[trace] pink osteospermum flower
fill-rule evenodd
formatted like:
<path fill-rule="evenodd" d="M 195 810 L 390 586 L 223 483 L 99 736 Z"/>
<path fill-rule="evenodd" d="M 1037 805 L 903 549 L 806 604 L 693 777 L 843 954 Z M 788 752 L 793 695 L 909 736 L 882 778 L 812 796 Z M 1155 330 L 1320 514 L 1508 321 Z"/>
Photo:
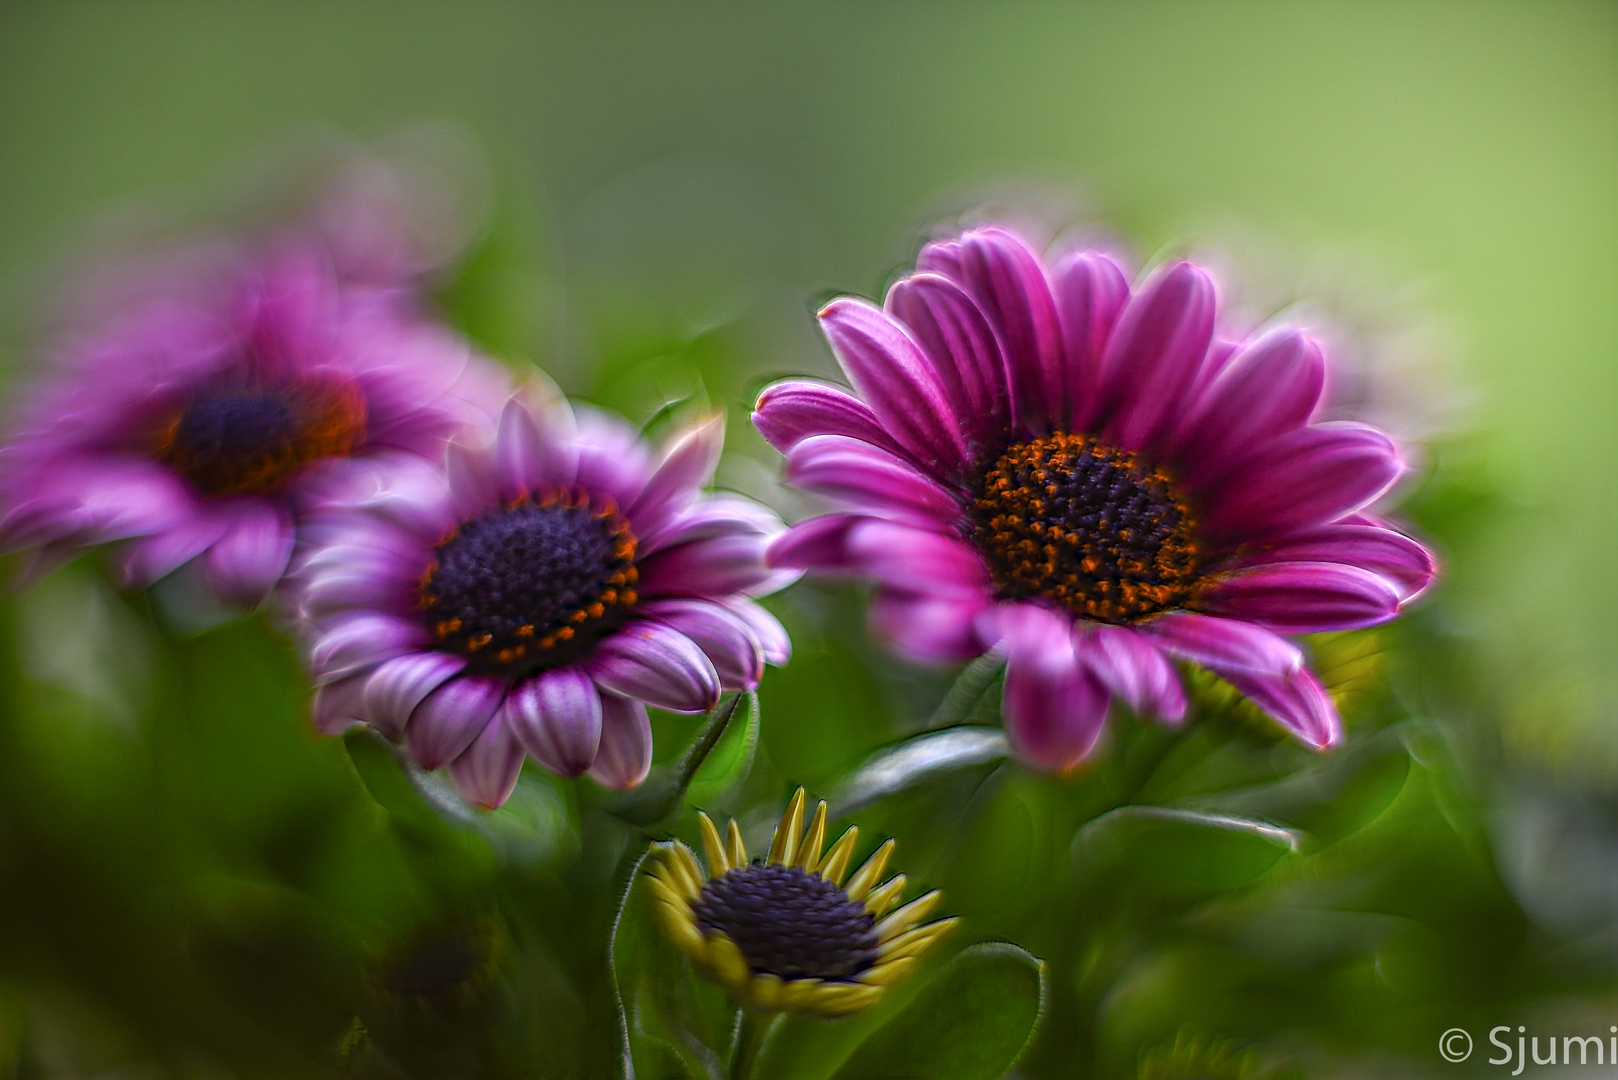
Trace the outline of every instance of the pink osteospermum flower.
<path fill-rule="evenodd" d="M 800 523 L 770 549 L 772 564 L 875 579 L 871 621 L 899 652 L 918 660 L 956 662 L 997 649 L 1007 657 L 1003 710 L 1011 744 L 1025 760 L 1050 769 L 1069 769 L 1094 747 L 1113 699 L 1170 722 L 1182 719 L 1187 702 L 1170 660 L 1191 661 L 1219 674 L 1312 747 L 1327 747 L 1342 737 L 1334 705 L 1287 635 L 1371 626 L 1391 619 L 1434 578 L 1434 560 L 1423 546 L 1364 511 L 1396 481 L 1404 466 L 1391 438 L 1368 425 L 1316 420 L 1327 374 L 1321 350 L 1297 329 L 1283 328 L 1237 344 L 1215 339 L 1216 293 L 1209 276 L 1186 261 L 1161 267 L 1134 291 L 1116 262 L 1095 250 L 1065 254 L 1048 265 L 1017 235 L 992 226 L 925 247 L 915 272 L 893 285 L 882 308 L 852 297 L 835 300 L 819 315 L 825 334 L 857 394 L 806 379 L 783 381 L 764 390 L 753 420 L 786 459 L 788 481 L 832 500 L 841 511 Z"/>
<path fill-rule="evenodd" d="M 403 290 L 372 285 L 352 288 L 333 273 L 319 243 L 299 238 L 256 252 L 193 252 L 177 266 L 157 266 L 137 297 L 97 316 L 94 329 L 64 347 L 61 362 L 28 397 L 0 457 L 0 548 L 38 548 L 46 563 L 87 547 L 116 542 L 125 583 L 141 588 L 195 560 L 210 588 L 228 602 L 256 605 L 281 581 L 294 548 L 295 526 L 312 490 L 338 472 L 369 469 L 397 454 L 439 454 L 448 438 L 469 424 L 490 422 L 508 390 L 504 373 L 452 334 L 415 315 Z"/>
<path fill-rule="evenodd" d="M 634 430 L 615 416 L 551 401 L 540 408 L 515 398 L 504 408 L 492 445 L 478 450 L 452 443 L 446 469 L 400 468 L 383 483 L 334 493 L 296 576 L 317 692 L 313 713 L 318 729 L 332 734 L 360 722 L 403 744 L 425 769 L 448 766 L 451 779 L 467 800 L 491 808 L 508 798 L 526 754 L 559 776 L 589 775 L 610 787 L 635 787 L 648 772 L 652 747 L 647 705 L 689 714 L 710 710 L 724 689 L 753 689 L 765 663 L 784 664 L 791 650 L 784 628 L 751 598 L 779 589 L 799 575 L 766 567 L 763 552 L 784 528 L 775 514 L 739 495 L 703 492 L 720 454 L 724 424 L 716 417 L 686 430 L 657 458 Z"/>

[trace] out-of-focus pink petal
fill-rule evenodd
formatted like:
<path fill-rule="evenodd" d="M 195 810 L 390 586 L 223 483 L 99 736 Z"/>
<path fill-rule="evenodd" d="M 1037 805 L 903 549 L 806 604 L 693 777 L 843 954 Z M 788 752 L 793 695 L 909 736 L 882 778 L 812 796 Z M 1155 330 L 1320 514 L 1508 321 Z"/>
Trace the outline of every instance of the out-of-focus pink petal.
<path fill-rule="evenodd" d="M 402 618 L 385 614 L 365 612 L 344 617 L 323 628 L 309 648 L 309 665 L 314 682 L 323 683 L 368 670 L 377 664 L 406 652 L 422 648 L 430 644 L 430 635 L 418 619 Z"/>
<path fill-rule="evenodd" d="M 782 666 L 790 660 L 792 651 L 790 638 L 785 628 L 775 616 L 756 603 L 748 600 L 730 599 L 720 602 L 738 618 L 746 623 L 760 643 L 765 661 L 772 666 Z"/>
<path fill-rule="evenodd" d="M 1304 657 L 1297 647 L 1269 630 L 1243 621 L 1187 612 L 1174 612 L 1157 617 L 1143 625 L 1142 631 L 1156 637 L 1173 655 L 1221 671 L 1235 669 L 1274 673 L 1291 671 L 1301 666 Z"/>
<path fill-rule="evenodd" d="M 1296 530 L 1332 521 L 1367 505 L 1390 488 L 1404 469 L 1395 444 L 1385 433 L 1360 424 L 1331 423 L 1299 428 L 1267 443 L 1246 462 L 1204 495 L 1209 508 L 1204 528 L 1207 535 L 1223 543 L 1279 537 Z"/>
<path fill-rule="evenodd" d="M 414 759 L 426 770 L 436 769 L 455 759 L 477 738 L 502 704 L 507 689 L 502 679 L 478 675 L 464 675 L 444 683 L 426 697 L 411 715 L 405 736 L 406 745 Z"/>
<path fill-rule="evenodd" d="M 156 534 L 131 541 L 120 560 L 123 580 L 130 586 L 143 587 L 165 576 L 197 556 L 217 541 L 233 523 L 229 515 L 216 512 L 208 512 Z"/>
<path fill-rule="evenodd" d="M 234 603 L 254 605 L 261 601 L 284 575 L 291 557 L 294 539 L 293 524 L 283 507 L 266 501 L 246 501 L 231 513 L 234 519 L 228 531 L 208 549 L 203 558 L 203 566 L 209 583 L 220 596 Z"/>
<path fill-rule="evenodd" d="M 693 641 L 711 660 L 724 690 L 751 690 L 756 688 L 763 674 L 764 654 L 762 645 L 747 621 L 728 608 L 712 601 L 688 599 L 664 599 L 642 603 L 636 610 L 646 617 L 668 625 Z"/>
<path fill-rule="evenodd" d="M 649 720 L 644 704 L 605 694 L 602 699 L 603 712 L 601 741 L 596 759 L 589 771 L 590 777 L 605 786 L 618 789 L 633 788 L 644 780 L 650 768 L 653 743 Z"/>
<path fill-rule="evenodd" d="M 693 426 L 677 437 L 635 501 L 626 510 L 637 528 L 650 532 L 691 505 L 701 487 L 711 479 L 723 448 L 724 436 L 724 415 L 719 414 Z"/>
<path fill-rule="evenodd" d="M 1401 596 L 1392 583 L 1371 571 L 1336 563 L 1288 562 L 1274 563 L 1225 575 L 1204 596 L 1202 604 L 1209 612 L 1251 622 L 1285 633 L 1306 633 L 1363 628 L 1388 621 L 1397 615 Z"/>
<path fill-rule="evenodd" d="M 457 520 L 464 521 L 478 517 L 499 505 L 500 498 L 495 465 L 490 448 L 473 447 L 458 443 L 451 443 L 446 453 L 446 474 Z"/>
<path fill-rule="evenodd" d="M 926 468 L 941 476 L 957 476 L 968 463 L 968 452 L 958 420 L 950 410 L 946 394 L 931 363 L 898 322 L 868 302 L 843 297 L 824 307 L 819 316 L 822 328 L 842 368 L 887 432 Z"/>
<path fill-rule="evenodd" d="M 1051 285 L 1060 320 L 1069 384 L 1071 422 L 1074 430 L 1085 430 L 1100 409 L 1100 377 L 1102 357 L 1119 315 L 1129 298 L 1129 278 L 1118 264 L 1100 251 L 1079 251 L 1062 258 L 1053 270 Z"/>
<path fill-rule="evenodd" d="M 984 652 L 975 635 L 974 620 L 992 601 L 985 591 L 943 596 L 918 594 L 880 586 L 871 599 L 869 611 L 870 622 L 877 635 L 896 651 L 910 659 L 924 663 L 952 663 L 970 659 Z"/>
<path fill-rule="evenodd" d="M 1110 700 L 1107 690 L 1075 653 L 1068 618 L 1033 604 L 1002 604 L 978 617 L 979 631 L 1007 655 L 1003 711 L 1008 740 L 1017 756 L 1040 768 L 1062 772 L 1073 767 L 1091 751 L 1104 725 Z"/>
<path fill-rule="evenodd" d="M 543 451 L 539 430 L 532 415 L 519 398 L 514 397 L 505 404 L 500 417 L 494 443 L 494 467 L 500 498 L 510 500 L 533 490 L 541 480 Z"/>
<path fill-rule="evenodd" d="M 988 572 L 981 558 L 970 545 L 953 537 L 889 522 L 865 519 L 848 534 L 847 547 L 849 564 L 858 572 L 869 575 L 890 586 L 917 593 L 948 594 L 985 591 L 990 585 Z"/>
<path fill-rule="evenodd" d="M 320 734 L 336 735 L 362 722 L 364 713 L 363 700 L 367 677 L 363 674 L 324 683 L 314 693 L 311 709 L 313 725 Z"/>
<path fill-rule="evenodd" d="M 847 436 L 821 435 L 802 441 L 787 457 L 786 479 L 800 488 L 818 493 L 871 516 L 890 518 L 923 527 L 943 528 L 961 516 L 961 508 L 954 498 L 936 482 L 893 455 Z"/>
<path fill-rule="evenodd" d="M 1101 412 L 1094 419 L 1105 423 L 1111 441 L 1127 450 L 1150 449 L 1160 441 L 1161 434 L 1183 415 L 1189 393 L 1207 356 L 1217 303 L 1214 285 L 1204 272 L 1190 263 L 1176 261 L 1158 270 L 1124 308 L 1101 361 Z"/>
<path fill-rule="evenodd" d="M 647 598 L 666 595 L 683 596 L 711 596 L 738 593 L 761 594 L 771 590 L 764 588 L 779 573 L 766 566 L 764 555 L 770 537 L 750 532 L 718 536 L 663 548 L 644 558 L 639 565 L 639 592 Z"/>
<path fill-rule="evenodd" d="M 752 419 L 760 434 L 778 451 L 785 454 L 803 440 L 816 435 L 833 434 L 856 438 L 899 455 L 908 454 L 886 432 L 868 405 L 843 389 L 831 385 L 802 379 L 780 381 L 765 388 L 758 399 Z"/>
<path fill-rule="evenodd" d="M 956 282 L 939 274 L 919 273 L 902 279 L 889 290 L 884 307 L 907 326 L 937 371 L 939 382 L 970 446 L 978 450 L 992 445 L 1005 431 L 1010 421 L 1010 393 L 1007 382 L 1006 363 L 994 330 L 980 307 Z"/>
<path fill-rule="evenodd" d="M 450 763 L 448 772 L 455 789 L 466 801 L 485 809 L 494 809 L 504 804 L 515 787 L 525 755 L 524 748 L 500 713 L 496 713 L 470 745 Z"/>
<path fill-rule="evenodd" d="M 371 672 L 365 685 L 362 717 L 370 724 L 389 737 L 396 739 L 401 736 L 419 704 L 431 693 L 466 667 L 466 660 L 437 650 L 405 654 L 384 662 Z"/>
<path fill-rule="evenodd" d="M 576 428 L 574 447 L 577 462 L 576 481 L 580 488 L 598 498 L 610 498 L 621 507 L 629 506 L 638 498 L 654 469 L 649 448 L 636 429 L 621 417 L 595 408 L 580 406 L 573 410 Z"/>
<path fill-rule="evenodd" d="M 581 776 L 595 760 L 602 732 L 602 707 L 600 695 L 594 682 L 581 667 L 571 666 L 549 670 L 519 683 L 509 692 L 503 712 L 506 724 L 538 762 L 551 772 L 564 777 Z"/>
<path fill-rule="evenodd" d="M 1099 625 L 1075 631 L 1075 647 L 1091 669 L 1112 694 L 1123 699 L 1136 714 L 1156 716 L 1174 723 L 1183 718 L 1186 707 L 1183 687 L 1157 642 L 1131 628 L 1111 625 Z"/>
<path fill-rule="evenodd" d="M 834 514 L 810 519 L 792 527 L 783 535 L 771 542 L 766 551 L 766 563 L 771 566 L 825 571 L 833 573 L 850 573 L 855 571 L 848 554 L 848 538 L 855 526 L 874 519 L 845 514 Z"/>
<path fill-rule="evenodd" d="M 583 667 L 603 690 L 675 712 L 695 713 L 708 711 L 717 703 L 720 693 L 719 677 L 711 660 L 691 639 L 671 627 L 657 622 L 645 621 L 628 624 L 597 646 Z"/>
<path fill-rule="evenodd" d="M 1342 740 L 1341 720 L 1325 689 L 1307 669 L 1300 668 L 1283 674 L 1265 674 L 1239 669 L 1216 672 L 1237 690 L 1307 744 L 1317 749 L 1327 749 Z"/>

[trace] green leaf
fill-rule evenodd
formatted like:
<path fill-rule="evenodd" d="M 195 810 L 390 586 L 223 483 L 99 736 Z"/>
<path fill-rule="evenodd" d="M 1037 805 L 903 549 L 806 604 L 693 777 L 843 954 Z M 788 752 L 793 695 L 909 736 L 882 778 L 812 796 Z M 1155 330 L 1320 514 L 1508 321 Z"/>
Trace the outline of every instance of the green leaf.
<path fill-rule="evenodd" d="M 407 755 L 370 728 L 353 728 L 345 735 L 343 742 L 350 761 L 369 794 L 394 817 L 411 825 L 433 827 L 448 823 L 456 827 L 481 829 L 478 812 L 463 801 L 448 782 L 438 775 L 424 771 Z"/>
<path fill-rule="evenodd" d="M 880 751 L 869 758 L 841 783 L 829 800 L 841 816 L 946 772 L 971 766 L 997 762 L 1009 753 L 1003 733 L 997 727 L 961 726 L 921 734 Z"/>
<path fill-rule="evenodd" d="M 758 745 L 760 713 L 756 694 L 747 694 L 744 699 L 745 709 L 742 717 L 727 724 L 722 734 L 706 757 L 702 760 L 690 782 L 686 794 L 686 800 L 697 806 L 712 807 L 721 805 L 739 788 L 751 769 Z"/>
<path fill-rule="evenodd" d="M 1236 888 L 1255 881 L 1285 855 L 1298 849 L 1299 837 L 1285 828 L 1259 820 L 1192 810 L 1145 806 L 1124 806 L 1104 814 L 1086 825 L 1075 839 L 1073 852 L 1082 872 L 1168 893 L 1192 894 Z"/>
<path fill-rule="evenodd" d="M 634 825 L 648 828 L 666 820 L 682 806 L 688 790 L 702 765 L 717 747 L 741 704 L 746 703 L 748 711 L 745 725 L 753 727 L 755 741 L 759 707 L 756 693 L 736 694 L 712 712 L 691 743 L 675 761 L 658 768 L 635 791 L 611 801 L 609 808 L 614 815 Z"/>
<path fill-rule="evenodd" d="M 936 1080 L 997 1080 L 1009 1071 L 1031 1039 L 1044 1008 L 1045 982 L 1042 962 L 1021 948 L 1005 943 L 987 943 L 969 948 L 956 957 L 906 1008 L 868 1038 L 834 1075 L 845 1080 L 865 1080 L 872 1077 Z"/>
<path fill-rule="evenodd" d="M 635 863 L 614 923 L 610 945 L 610 961 L 619 1014 L 623 1077 L 664 1077 L 664 1062 L 672 1057 L 689 1077 L 721 1078 L 735 1024 L 737 1009 L 720 990 L 697 978 L 688 960 L 664 938 L 658 926 L 643 868 L 645 853 Z"/>
<path fill-rule="evenodd" d="M 961 724 L 973 717 L 977 709 L 1005 669 L 1005 656 L 999 652 L 991 651 L 975 659 L 965 667 L 957 677 L 929 722 L 927 727 L 935 729 Z"/>

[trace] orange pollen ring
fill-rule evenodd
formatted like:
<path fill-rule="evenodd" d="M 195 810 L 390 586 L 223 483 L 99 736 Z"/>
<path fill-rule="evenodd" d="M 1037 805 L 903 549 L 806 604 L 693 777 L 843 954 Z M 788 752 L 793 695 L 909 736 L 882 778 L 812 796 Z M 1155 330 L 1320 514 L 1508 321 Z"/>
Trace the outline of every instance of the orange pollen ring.
<path fill-rule="evenodd" d="M 1058 432 L 1012 446 L 980 471 L 964 533 L 986 560 L 996 592 L 1005 599 L 1046 599 L 1082 619 L 1121 624 L 1136 622 L 1164 611 L 1191 606 L 1201 590 L 1203 563 L 1193 511 L 1162 469 L 1150 469 L 1134 455 L 1081 434 Z"/>

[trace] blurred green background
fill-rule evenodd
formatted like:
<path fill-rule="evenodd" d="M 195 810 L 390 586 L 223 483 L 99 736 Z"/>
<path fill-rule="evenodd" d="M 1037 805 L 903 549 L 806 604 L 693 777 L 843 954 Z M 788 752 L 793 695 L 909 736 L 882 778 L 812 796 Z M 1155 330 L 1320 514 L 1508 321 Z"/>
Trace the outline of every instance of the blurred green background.
<path fill-rule="evenodd" d="M 1008 938 L 1047 958 L 1051 1010 L 1026 1074 L 1129 1077 L 1185 1029 L 1261 1048 L 1266 1066 L 1322 1076 L 1494 1073 L 1438 1059 L 1440 1031 L 1522 1023 L 1544 1033 L 1605 1033 L 1616 1012 L 1618 714 L 1618 8 L 1609 3 L 885 5 L 264 3 L 0 4 L 0 347 L 10 368 L 28 363 L 54 268 L 85 240 L 143 215 L 206 216 L 249 202 L 315 145 L 456 146 L 484 223 L 442 284 L 442 310 L 492 353 L 641 419 L 698 384 L 732 411 L 727 482 L 768 496 L 775 463 L 744 423 L 749 398 L 767 375 L 831 371 L 811 311 L 831 291 L 877 295 L 933 224 L 988 203 L 1053 226 L 1105 226 L 1143 260 L 1170 246 L 1220 254 L 1232 300 L 1261 317 L 1300 295 L 1332 308 L 1368 411 L 1429 441 L 1408 505 L 1444 553 L 1448 573 L 1432 603 L 1365 649 L 1384 659 L 1355 708 L 1341 783 L 1224 704 L 1178 743 L 1127 720 L 1095 772 L 1063 783 L 987 763 L 869 806 L 860 823 L 897 834 L 914 878 L 948 888 L 974 939 Z M 189 638 L 152 622 L 141 599 L 113 597 L 84 562 L 0 607 L 0 1075 L 282 1076 L 370 1070 L 377 1075 L 590 1075 L 612 1068 L 602 942 L 634 835 L 596 792 L 528 775 L 513 806 L 472 829 L 444 823 L 387 786 L 387 763 L 310 735 L 292 649 L 253 619 Z M 831 792 L 868 753 L 922 726 L 948 681 L 870 656 L 854 591 L 803 586 L 776 605 L 800 644 L 795 664 L 765 681 L 759 762 L 722 807 L 765 821 L 795 784 Z M 1250 873 L 1136 897 L 1145 869 L 1111 884 L 1074 831 L 1112 805 L 1221 806 L 1300 828 L 1312 841 Z M 453 992 L 399 990 L 399 963 L 423 942 L 462 960 Z M 674 754 L 695 725 L 663 720 L 659 754 Z"/>

